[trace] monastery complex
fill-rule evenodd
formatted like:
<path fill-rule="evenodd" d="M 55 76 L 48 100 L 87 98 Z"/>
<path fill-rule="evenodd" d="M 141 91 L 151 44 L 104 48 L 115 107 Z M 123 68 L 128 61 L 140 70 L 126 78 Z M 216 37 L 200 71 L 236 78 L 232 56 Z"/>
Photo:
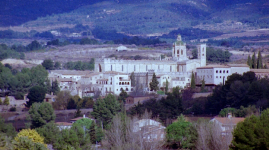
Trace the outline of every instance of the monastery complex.
<path fill-rule="evenodd" d="M 72 95 L 79 95 L 80 97 L 87 96 L 91 96 L 98 94 L 104 96 L 110 93 L 117 95 L 119 95 L 122 89 L 128 92 L 135 91 L 139 89 L 145 92 L 149 92 L 149 84 L 152 80 L 153 73 L 155 73 L 158 80 L 160 90 L 164 90 L 166 83 L 166 79 L 169 83 L 169 89 L 178 86 L 182 88 L 189 87 L 190 85 L 192 72 L 195 73 L 197 85 L 201 84 L 201 79 L 205 80 L 206 85 L 213 85 L 224 84 L 227 79 L 227 77 L 233 73 L 237 73 L 242 74 L 250 70 L 248 66 L 244 64 L 216 65 L 206 65 L 206 44 L 197 45 L 198 55 L 198 59 L 189 59 L 186 50 L 186 44 L 182 42 L 181 36 L 179 35 L 173 44 L 172 53 L 172 59 L 146 60 L 126 60 L 111 58 L 101 58 L 95 60 L 95 71 L 81 71 L 59 70 L 54 70 L 50 71 L 49 76 L 50 80 L 58 80 L 61 90 L 70 90 Z M 132 73 L 136 83 L 132 84 L 130 77 Z"/>

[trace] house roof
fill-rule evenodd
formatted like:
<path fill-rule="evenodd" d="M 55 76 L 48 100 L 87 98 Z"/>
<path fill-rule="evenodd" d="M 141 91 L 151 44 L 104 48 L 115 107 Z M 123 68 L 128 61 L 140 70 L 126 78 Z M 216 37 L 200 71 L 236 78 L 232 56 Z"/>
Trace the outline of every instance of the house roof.
<path fill-rule="evenodd" d="M 50 72 L 55 73 L 56 73 L 64 75 L 85 75 L 93 73 L 93 71 L 84 71 L 70 70 L 53 70 Z"/>
<path fill-rule="evenodd" d="M 251 69 L 249 70 L 255 73 L 269 73 L 269 69 Z"/>
<path fill-rule="evenodd" d="M 249 68 L 250 67 L 246 64 L 228 64 L 228 66 L 233 67 L 245 67 Z"/>
<path fill-rule="evenodd" d="M 230 68 L 230 66 L 222 65 L 207 65 L 209 66 L 199 67 L 196 69 L 207 69 L 220 68 Z"/>
<path fill-rule="evenodd" d="M 57 122 L 55 123 L 59 126 L 72 126 L 72 123 L 66 122 Z"/>
<path fill-rule="evenodd" d="M 235 125 L 240 122 L 244 121 L 245 118 L 237 117 L 230 117 L 232 118 L 224 117 L 216 117 L 212 118 L 220 122 L 221 123 L 223 124 L 221 125 Z"/>

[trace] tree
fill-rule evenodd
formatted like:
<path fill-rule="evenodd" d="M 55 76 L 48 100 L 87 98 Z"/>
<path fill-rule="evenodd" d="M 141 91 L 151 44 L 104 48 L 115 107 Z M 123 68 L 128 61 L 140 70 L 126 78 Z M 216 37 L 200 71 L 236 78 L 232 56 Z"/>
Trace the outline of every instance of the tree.
<path fill-rule="evenodd" d="M 153 91 L 157 91 L 158 89 L 158 85 L 159 83 L 156 77 L 155 73 L 153 73 L 152 82 L 150 82 L 150 90 Z"/>
<path fill-rule="evenodd" d="M 196 86 L 194 73 L 192 71 L 191 84 L 191 89 L 195 89 Z"/>
<path fill-rule="evenodd" d="M 27 97 L 29 100 L 26 105 L 28 107 L 30 107 L 33 103 L 37 102 L 38 103 L 42 103 L 44 101 L 46 92 L 47 92 L 46 88 L 39 86 L 35 86 L 31 88 L 30 88 L 29 92 L 27 96 Z"/>
<path fill-rule="evenodd" d="M 248 57 L 247 63 L 250 68 L 252 68 L 252 61 L 250 57 L 250 54 Z"/>
<path fill-rule="evenodd" d="M 10 104 L 10 100 L 9 100 L 8 96 L 6 96 L 4 101 L 3 104 L 4 105 L 9 105 Z"/>
<path fill-rule="evenodd" d="M 53 121 L 50 122 L 41 127 L 35 129 L 39 134 L 40 136 L 44 137 L 44 142 L 48 144 L 54 144 L 57 139 L 59 134 L 60 134 L 60 130 L 59 129 Z"/>
<path fill-rule="evenodd" d="M 121 111 L 121 105 L 118 101 L 114 95 L 109 94 L 104 98 L 103 99 L 101 98 L 97 99 L 95 103 L 94 104 L 93 108 L 93 112 L 90 114 L 97 119 L 97 120 L 102 122 L 105 128 L 106 128 L 108 124 L 109 124 L 113 117 L 114 116 L 119 112 Z"/>
<path fill-rule="evenodd" d="M 134 87 L 136 86 L 136 82 L 134 72 L 132 72 L 130 76 L 131 82 L 131 86 Z"/>
<path fill-rule="evenodd" d="M 210 122 L 209 120 L 199 119 L 195 125 L 198 135 L 198 137 L 196 145 L 196 149 L 199 150 L 225 150 L 229 149 L 229 144 L 230 146 L 233 137 L 232 136 L 231 132 L 226 134 L 224 137 L 222 134 L 222 130 L 219 124 L 213 123 L 215 122 Z"/>
<path fill-rule="evenodd" d="M 205 86 L 205 82 L 204 77 L 202 81 L 201 80 L 202 83 L 201 88 L 201 92 L 206 92 Z"/>
<path fill-rule="evenodd" d="M 56 80 L 52 82 L 51 92 L 53 92 L 53 95 L 57 95 L 60 91 L 60 89 L 58 85 L 58 81 Z"/>
<path fill-rule="evenodd" d="M 123 89 L 121 89 L 121 92 L 118 97 L 119 102 L 122 103 L 122 102 L 125 103 L 125 100 L 128 96 L 127 92 Z"/>
<path fill-rule="evenodd" d="M 44 102 L 42 103 L 34 103 L 31 108 L 30 107 L 29 113 L 31 124 L 31 128 L 36 128 L 41 127 L 46 124 L 50 122 L 55 120 L 56 117 L 54 113 L 54 109 L 52 108 L 51 104 Z"/>
<path fill-rule="evenodd" d="M 90 132 L 89 130 L 90 134 L 90 139 L 92 144 L 95 144 L 97 140 L 96 135 L 96 129 L 97 127 L 94 121 L 93 120 L 90 126 Z"/>
<path fill-rule="evenodd" d="M 54 69 L 60 69 L 61 65 L 61 63 L 57 61 L 56 61 L 54 65 Z"/>
<path fill-rule="evenodd" d="M 72 125 L 78 125 L 82 127 L 83 129 L 85 126 L 85 129 L 89 130 L 93 122 L 91 119 L 87 118 L 83 118 L 78 120 Z"/>
<path fill-rule="evenodd" d="M 269 109 L 267 109 L 262 112 L 261 116 L 258 117 L 253 115 L 250 117 L 246 118 L 243 122 L 239 122 L 234 130 L 233 135 L 232 146 L 231 144 L 230 149 L 239 150 L 243 150 L 264 149 L 268 149 L 269 145 L 269 125 L 268 127 L 269 119 Z"/>
<path fill-rule="evenodd" d="M 196 144 L 197 138 L 198 135 L 196 130 L 193 125 L 189 122 L 186 121 L 183 115 L 181 115 L 177 120 L 167 127 L 166 132 L 167 132 L 166 137 L 167 144 L 170 148 L 177 149 L 194 149 Z"/>
<path fill-rule="evenodd" d="M 47 146 L 48 145 L 44 144 L 44 138 L 39 135 L 34 129 L 24 129 L 20 131 L 15 138 L 16 141 L 19 142 L 20 142 L 20 138 L 22 137 L 26 137 L 35 143 L 39 143 L 44 145 L 46 148 Z"/>
<path fill-rule="evenodd" d="M 198 57 L 197 49 L 196 48 L 192 50 L 192 53 L 193 59 L 197 59 Z"/>
<path fill-rule="evenodd" d="M 45 70 L 53 70 L 54 68 L 54 64 L 52 60 L 50 59 L 46 59 L 42 62 L 42 66 L 45 68 L 47 69 Z"/>
<path fill-rule="evenodd" d="M 12 138 L 16 136 L 17 133 L 15 129 L 11 123 L 6 124 L 4 118 L 3 119 L 0 115 L 0 135 L 3 134 L 8 135 L 6 136 L 12 137 Z"/>
<path fill-rule="evenodd" d="M 4 104 L 3 103 L 1 97 L 0 100 L 0 105 Z"/>
<path fill-rule="evenodd" d="M 60 91 L 57 95 L 56 101 L 53 103 L 53 107 L 56 109 L 67 109 L 68 103 L 70 100 L 72 96 L 71 95 L 69 91 Z"/>
<path fill-rule="evenodd" d="M 257 65 L 256 56 L 255 51 L 252 57 L 252 67 L 253 69 L 257 69 Z"/>
<path fill-rule="evenodd" d="M 38 142 L 34 142 L 33 140 L 28 138 L 29 137 L 23 136 L 19 137 L 14 143 L 14 145 L 12 149 L 19 150 L 45 150 L 49 149 L 47 148 L 46 144 L 42 144 Z"/>
<path fill-rule="evenodd" d="M 167 79 L 166 80 L 165 89 L 165 93 L 169 93 L 168 92 L 169 83 Z"/>
<path fill-rule="evenodd" d="M 257 65 L 257 69 L 263 69 L 263 66 L 261 53 L 259 50 L 258 54 Z"/>

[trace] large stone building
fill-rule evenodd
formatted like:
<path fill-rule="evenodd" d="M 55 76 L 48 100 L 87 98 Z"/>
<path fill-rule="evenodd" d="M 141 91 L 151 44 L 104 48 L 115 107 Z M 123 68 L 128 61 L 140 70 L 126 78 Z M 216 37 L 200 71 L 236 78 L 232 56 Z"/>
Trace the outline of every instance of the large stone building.
<path fill-rule="evenodd" d="M 198 59 L 188 59 L 186 49 L 186 44 L 182 42 L 180 34 L 176 41 L 173 45 L 172 52 L 172 59 L 166 60 L 168 59 L 158 60 L 119 60 L 112 58 L 108 58 L 96 59 L 95 66 L 95 72 L 103 72 L 114 71 L 123 73 L 128 74 L 134 73 L 136 78 L 143 87 L 143 88 L 147 88 L 152 79 L 153 72 L 158 76 L 160 80 L 166 78 L 170 78 L 169 81 L 170 88 L 173 87 L 179 86 L 183 88 L 190 85 L 190 80 L 192 71 L 194 71 L 198 67 L 202 67 L 206 66 L 206 44 L 202 44 L 197 46 L 198 54 Z M 160 88 L 164 87 L 163 80 L 160 83 Z"/>

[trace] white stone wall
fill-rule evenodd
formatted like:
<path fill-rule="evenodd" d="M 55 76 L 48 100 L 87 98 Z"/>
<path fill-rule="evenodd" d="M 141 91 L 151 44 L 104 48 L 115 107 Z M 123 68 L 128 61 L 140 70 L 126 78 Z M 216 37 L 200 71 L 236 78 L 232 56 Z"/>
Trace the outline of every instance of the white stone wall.
<path fill-rule="evenodd" d="M 251 70 L 250 69 L 249 67 L 231 67 L 231 74 L 235 73 L 242 74 Z"/>

